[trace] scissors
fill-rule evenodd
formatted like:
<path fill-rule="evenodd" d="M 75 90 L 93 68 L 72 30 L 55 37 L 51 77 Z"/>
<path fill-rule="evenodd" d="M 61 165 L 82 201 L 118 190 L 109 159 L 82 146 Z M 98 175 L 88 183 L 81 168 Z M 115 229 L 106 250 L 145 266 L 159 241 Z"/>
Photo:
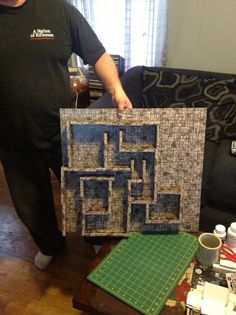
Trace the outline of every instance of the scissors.
<path fill-rule="evenodd" d="M 227 260 L 229 260 L 233 262 L 236 262 L 236 253 L 228 246 L 224 244 L 221 246 L 220 255 L 220 259 Z"/>

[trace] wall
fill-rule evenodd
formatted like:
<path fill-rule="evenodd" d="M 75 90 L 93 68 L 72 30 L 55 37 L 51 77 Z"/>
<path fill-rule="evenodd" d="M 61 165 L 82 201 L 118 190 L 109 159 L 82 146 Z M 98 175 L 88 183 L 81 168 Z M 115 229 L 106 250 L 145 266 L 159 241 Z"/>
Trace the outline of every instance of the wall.
<path fill-rule="evenodd" d="M 167 66 L 171 67 L 195 69 L 231 73 L 236 73 L 236 0 L 169 0 L 169 35 L 167 49 L 168 53 L 167 58 Z"/>

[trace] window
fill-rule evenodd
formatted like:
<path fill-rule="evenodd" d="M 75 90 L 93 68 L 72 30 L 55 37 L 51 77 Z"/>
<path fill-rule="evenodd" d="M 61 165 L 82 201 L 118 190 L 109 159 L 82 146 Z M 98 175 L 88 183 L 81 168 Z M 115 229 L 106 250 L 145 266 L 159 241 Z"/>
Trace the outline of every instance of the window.
<path fill-rule="evenodd" d="M 158 66 L 165 65 L 166 50 L 165 50 L 167 31 L 167 0 L 79 0 L 70 0 L 71 3 L 77 7 L 87 20 L 98 36 L 109 54 L 118 54 L 125 58 L 126 69 L 136 65 Z"/>

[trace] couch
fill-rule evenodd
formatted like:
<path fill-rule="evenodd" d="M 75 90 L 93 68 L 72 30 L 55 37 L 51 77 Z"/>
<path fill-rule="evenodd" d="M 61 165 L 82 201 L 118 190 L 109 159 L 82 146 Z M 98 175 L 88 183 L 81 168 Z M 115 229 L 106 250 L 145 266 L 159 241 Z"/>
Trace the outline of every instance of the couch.
<path fill-rule="evenodd" d="M 230 155 L 230 148 L 232 140 L 236 138 L 236 75 L 194 70 L 178 69 L 158 67 L 154 67 L 136 66 L 128 70 L 121 78 L 123 86 L 132 103 L 134 108 L 151 107 L 207 107 L 206 137 L 202 181 L 200 221 L 200 230 L 212 232 L 216 224 L 222 224 L 228 227 L 230 223 L 236 221 L 236 156 Z M 112 101 L 110 96 L 107 92 L 89 107 L 95 108 L 108 108 L 112 106 Z"/>

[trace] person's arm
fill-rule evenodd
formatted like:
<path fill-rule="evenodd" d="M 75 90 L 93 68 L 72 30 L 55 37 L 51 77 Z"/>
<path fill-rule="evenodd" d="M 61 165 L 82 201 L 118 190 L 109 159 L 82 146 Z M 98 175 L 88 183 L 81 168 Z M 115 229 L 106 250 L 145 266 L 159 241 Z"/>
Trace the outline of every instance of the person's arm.
<path fill-rule="evenodd" d="M 125 108 L 132 108 L 132 105 L 124 90 L 120 81 L 117 69 L 115 64 L 111 56 L 106 53 L 104 53 L 97 61 L 94 66 L 95 71 L 102 83 L 107 92 L 111 94 L 113 103 L 114 106 L 118 108 L 118 111 L 122 112 Z"/>

